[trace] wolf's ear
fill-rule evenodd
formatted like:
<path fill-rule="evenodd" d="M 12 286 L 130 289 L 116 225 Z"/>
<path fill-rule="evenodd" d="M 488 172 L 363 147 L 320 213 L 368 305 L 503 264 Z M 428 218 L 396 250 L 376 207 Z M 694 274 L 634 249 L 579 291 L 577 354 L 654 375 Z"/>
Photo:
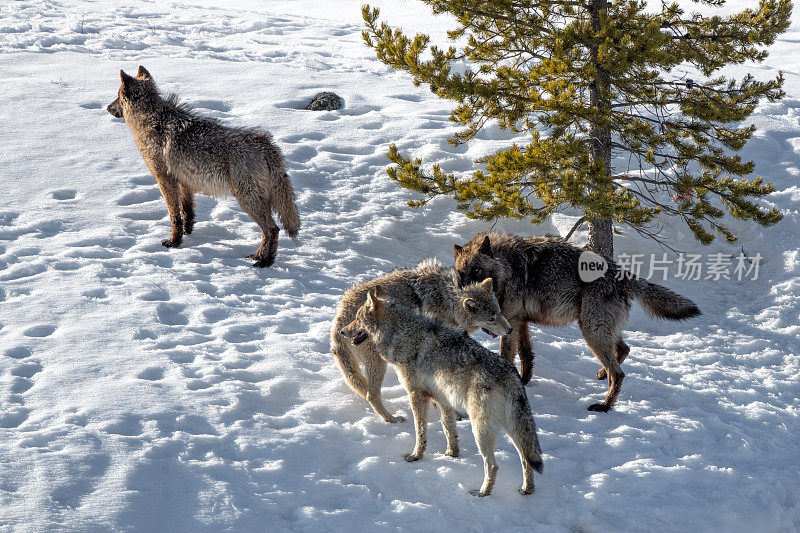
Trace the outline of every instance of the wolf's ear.
<path fill-rule="evenodd" d="M 457 244 L 454 244 L 453 246 L 455 255 L 457 256 L 462 253 L 463 249 L 463 247 Z"/>
<path fill-rule="evenodd" d="M 493 292 L 493 279 L 491 278 L 486 278 L 485 280 L 479 283 L 479 286 L 483 289 L 489 292 Z"/>
<path fill-rule="evenodd" d="M 375 296 L 378 298 L 382 298 L 386 299 L 388 297 L 388 293 L 387 292 L 381 285 L 377 285 L 374 289 Z"/>
<path fill-rule="evenodd" d="M 462 303 L 463 303 L 464 308 L 473 313 L 474 313 L 478 310 L 478 306 L 476 301 L 474 299 L 470 298 L 465 298 Z"/>
<path fill-rule="evenodd" d="M 148 71 L 141 64 L 138 68 L 137 77 L 145 80 L 152 79 L 152 77 Z"/>
<path fill-rule="evenodd" d="M 370 290 L 367 295 L 367 311 L 371 314 L 378 318 L 382 316 L 384 309 L 384 304 L 378 297 L 375 293 L 376 291 Z"/>
<path fill-rule="evenodd" d="M 122 70 L 120 70 L 120 76 L 122 87 L 127 91 L 131 86 L 135 79 L 127 74 Z"/>
<path fill-rule="evenodd" d="M 490 239 L 488 235 L 486 235 L 483 240 L 479 249 L 479 253 L 482 253 L 491 257 L 492 257 L 492 253 Z"/>

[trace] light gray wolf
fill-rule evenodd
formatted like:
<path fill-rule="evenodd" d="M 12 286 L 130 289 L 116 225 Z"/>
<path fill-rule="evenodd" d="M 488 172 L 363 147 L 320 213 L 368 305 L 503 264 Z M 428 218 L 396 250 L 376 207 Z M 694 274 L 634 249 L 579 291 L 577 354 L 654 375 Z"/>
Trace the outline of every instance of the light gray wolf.
<path fill-rule="evenodd" d="M 366 302 L 359 308 L 353 321 L 342 330 L 341 334 L 351 339 L 354 346 L 371 340 L 377 347 L 378 353 L 394 366 L 408 391 L 416 426 L 416 445 L 412 452 L 404 456 L 408 462 L 420 460 L 426 448 L 427 411 L 431 400 L 438 405 L 448 445 L 445 454 L 456 457 L 460 453 L 453 409 L 464 409 L 468 414 L 478 448 L 484 460 L 484 479 L 481 488 L 470 492 L 481 497 L 488 495 L 494 485 L 498 468 L 494 455 L 495 440 L 500 429 L 505 430 L 518 452 L 522 464 L 523 482 L 520 492 L 529 495 L 534 489 L 533 470 L 542 473 L 543 464 L 536 428 L 524 387 L 513 364 L 480 345 L 463 331 L 422 315 L 410 308 L 385 299 L 387 293 L 378 286 L 368 292 Z"/>
<path fill-rule="evenodd" d="M 293 191 L 280 150 L 273 142 L 269 133 L 255 129 L 226 127 L 215 119 L 200 116 L 178 101 L 175 95 L 162 98 L 150 73 L 140 65 L 135 78 L 120 70 L 121 83 L 117 99 L 107 106 L 107 111 L 117 118 L 123 118 L 133 133 L 135 141 L 166 202 L 172 226 L 171 237 L 161 243 L 168 248 L 180 246 L 183 234 L 191 234 L 194 223 L 194 194 L 198 192 L 213 196 L 233 195 L 247 214 L 258 224 L 262 231 L 262 244 L 250 257 L 258 268 L 273 265 L 277 251 L 279 229 L 272 216 L 272 210 L 276 212 L 289 236 L 296 240 L 300 224 Z"/>
<path fill-rule="evenodd" d="M 368 341 L 355 346 L 340 334 L 340 330 L 354 319 L 357 311 L 365 301 L 369 290 L 380 284 L 396 302 L 412 307 L 443 322 L 460 328 L 470 333 L 480 328 L 493 336 L 511 333 L 509 324 L 502 315 L 492 288 L 491 279 L 469 284 L 460 289 L 453 268 L 444 268 L 436 259 L 426 259 L 412 269 L 400 269 L 355 285 L 346 291 L 341 300 L 331 327 L 331 351 L 346 382 L 355 393 L 368 401 L 375 411 L 386 422 L 401 422 L 403 418 L 390 414 L 382 403 L 381 390 L 387 364 L 379 354 L 374 343 Z M 363 365 L 366 379 L 359 369 L 359 363 Z"/>
<path fill-rule="evenodd" d="M 700 311 L 694 302 L 663 287 L 638 278 L 620 268 L 614 261 L 604 257 L 608 267 L 603 276 L 588 283 L 581 280 L 579 272 L 579 259 L 584 250 L 558 237 L 549 236 L 525 238 L 513 235 L 490 232 L 477 236 L 464 246 L 455 245 L 455 268 L 463 285 L 490 276 L 494 281 L 494 289 L 504 315 L 514 328 L 514 334 L 501 337 L 500 355 L 513 362 L 515 351 L 520 355 L 522 381 L 527 384 L 532 373 L 533 357 L 527 323 L 532 322 L 543 325 L 562 326 L 577 321 L 588 346 L 603 366 L 597 373 L 597 379 L 608 379 L 609 389 L 604 401 L 588 406 L 591 411 L 608 411 L 617 399 L 624 376 L 620 366 L 631 350 L 620 336 L 627 320 L 632 299 L 637 299 L 651 316 L 675 320 L 682 320 L 699 315 Z"/>

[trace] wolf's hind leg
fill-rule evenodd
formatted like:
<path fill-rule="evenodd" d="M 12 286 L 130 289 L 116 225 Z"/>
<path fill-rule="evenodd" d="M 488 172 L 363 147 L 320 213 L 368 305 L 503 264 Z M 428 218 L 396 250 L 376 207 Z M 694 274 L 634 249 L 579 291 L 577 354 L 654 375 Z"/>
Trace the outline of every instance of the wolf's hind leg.
<path fill-rule="evenodd" d="M 447 442 L 447 448 L 444 454 L 451 457 L 458 457 L 460 453 L 460 449 L 458 439 L 457 429 L 455 421 L 455 412 L 447 403 L 434 400 L 435 403 L 440 413 L 441 421 Z"/>
<path fill-rule="evenodd" d="M 616 401 L 621 389 L 621 385 L 625 375 L 621 369 L 615 353 L 616 342 L 613 340 L 615 336 L 599 334 L 592 328 L 586 328 L 581 324 L 582 331 L 589 347 L 603 366 L 608 376 L 608 381 L 609 387 L 605 400 L 601 403 L 596 403 L 589 406 L 588 410 L 593 411 L 608 412 Z"/>
<path fill-rule="evenodd" d="M 415 422 L 416 436 L 416 443 L 413 452 L 404 455 L 405 461 L 412 462 L 421 459 L 427 446 L 427 439 L 426 435 L 427 429 L 427 413 L 430 401 L 430 396 L 426 393 L 418 391 L 409 391 L 409 396 Z"/>
<path fill-rule="evenodd" d="M 367 385 L 366 399 L 370 404 L 378 415 L 382 417 L 384 421 L 391 423 L 403 422 L 405 418 L 392 415 L 385 407 L 382 402 L 381 394 L 381 390 L 387 367 L 387 363 L 376 353 L 371 353 L 363 356 Z"/>
<path fill-rule="evenodd" d="M 630 352 L 630 348 L 621 338 L 617 341 L 615 349 L 617 361 L 621 364 L 626 358 Z M 601 367 L 596 374 L 596 378 L 599 380 L 603 380 L 607 378 L 607 375 L 605 369 Z"/>
<path fill-rule="evenodd" d="M 498 468 L 494 453 L 496 434 L 495 429 L 479 423 L 479 417 L 473 416 L 470 412 L 470 417 L 472 421 L 474 437 L 480 453 L 484 460 L 484 467 L 485 473 L 483 483 L 480 489 L 471 490 L 470 494 L 481 497 L 489 495 L 495 482 Z"/>
<path fill-rule="evenodd" d="M 262 241 L 257 251 L 248 257 L 255 260 L 254 266 L 263 268 L 271 266 L 274 262 L 277 251 L 279 229 L 271 214 L 271 206 L 267 197 L 258 194 L 248 196 L 243 194 L 236 197 L 240 205 L 245 212 L 258 224 L 262 231 Z"/>
<path fill-rule="evenodd" d="M 529 460 L 526 451 L 526 442 L 518 436 L 508 434 L 518 452 L 522 466 L 523 478 L 523 484 L 519 491 L 522 494 L 531 494 L 534 490 L 534 481 L 533 466 Z"/>
<path fill-rule="evenodd" d="M 179 188 L 177 180 L 164 174 L 154 174 L 160 190 L 167 206 L 171 222 L 172 229 L 170 239 L 162 241 L 162 245 L 169 248 L 179 246 L 181 242 L 183 233 L 183 226 L 179 202 Z"/>
<path fill-rule="evenodd" d="M 180 203 L 183 214 L 183 232 L 187 235 L 192 233 L 195 220 L 195 216 L 194 191 L 187 186 L 181 184 L 179 185 L 180 195 Z"/>

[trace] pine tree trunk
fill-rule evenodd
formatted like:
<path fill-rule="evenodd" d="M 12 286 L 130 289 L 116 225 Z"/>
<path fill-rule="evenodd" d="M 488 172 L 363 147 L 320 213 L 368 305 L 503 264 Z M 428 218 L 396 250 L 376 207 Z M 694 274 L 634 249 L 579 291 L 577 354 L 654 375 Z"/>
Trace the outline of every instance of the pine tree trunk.
<path fill-rule="evenodd" d="M 592 121 L 589 132 L 591 145 L 591 157 L 592 163 L 599 163 L 604 169 L 607 175 L 611 175 L 611 135 L 609 127 Z M 589 85 L 590 104 L 600 110 L 610 109 L 610 103 L 608 97 L 610 86 L 610 77 L 608 72 L 600 67 L 598 59 L 598 47 L 595 43 L 590 49 L 590 58 L 596 69 L 595 79 Z M 595 220 L 589 215 L 589 237 L 588 246 L 596 252 L 608 258 L 613 258 L 613 238 L 612 221 L 608 219 Z M 607 0 L 591 0 L 589 4 L 590 22 L 594 30 L 598 32 L 601 28 L 601 14 L 605 13 L 608 5 Z"/>
<path fill-rule="evenodd" d="M 613 233 L 611 219 L 604 219 L 597 221 L 589 221 L 588 226 L 589 232 L 588 247 L 599 254 L 609 259 L 613 259 Z"/>

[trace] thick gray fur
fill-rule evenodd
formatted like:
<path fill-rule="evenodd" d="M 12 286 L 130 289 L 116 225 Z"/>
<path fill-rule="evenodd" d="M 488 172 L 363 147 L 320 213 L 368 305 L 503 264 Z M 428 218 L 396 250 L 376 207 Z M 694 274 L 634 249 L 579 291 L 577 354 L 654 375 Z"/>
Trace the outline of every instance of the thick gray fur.
<path fill-rule="evenodd" d="M 355 285 L 346 291 L 341 300 L 331 326 L 331 350 L 346 382 L 354 392 L 368 401 L 378 415 L 388 422 L 398 422 L 404 419 L 388 412 L 381 400 L 381 388 L 386 370 L 386 363 L 372 342 L 368 341 L 356 347 L 340 334 L 340 330 L 354 319 L 357 311 L 366 300 L 368 291 L 379 285 L 383 287 L 394 301 L 409 306 L 448 324 L 459 327 L 471 333 L 481 327 L 495 336 L 510 332 L 509 324 L 502 315 L 490 283 L 482 280 L 483 284 L 473 283 L 460 288 L 452 268 L 445 268 L 435 259 L 427 259 L 412 269 L 400 269 Z M 364 374 L 360 371 L 359 364 L 364 366 Z"/>
<path fill-rule="evenodd" d="M 172 95 L 165 98 L 161 96 L 151 75 L 141 65 L 136 79 L 121 72 L 122 83 L 117 99 L 106 108 L 114 116 L 123 117 L 130 128 L 147 166 L 156 179 L 167 204 L 172 224 L 171 238 L 162 243 L 168 247 L 178 246 L 184 233 L 191 233 L 194 220 L 194 194 L 198 192 L 213 196 L 233 195 L 243 209 L 262 229 L 262 242 L 258 250 L 250 256 L 261 267 L 271 266 L 277 252 L 279 230 L 272 216 L 275 211 L 289 236 L 296 239 L 300 224 L 291 183 L 280 150 L 274 143 L 270 134 L 257 129 L 229 127 L 214 118 L 200 116 Z"/>
<path fill-rule="evenodd" d="M 455 267 L 461 283 L 469 283 L 473 280 L 493 277 L 494 289 L 504 315 L 514 328 L 514 334 L 501 338 L 501 356 L 513 362 L 515 352 L 519 351 L 524 375 L 530 376 L 533 360 L 527 329 L 527 322 L 560 327 L 577 321 L 589 347 L 603 366 L 597 374 L 598 379 L 608 379 L 609 389 L 604 402 L 590 405 L 589 410 L 608 411 L 617 399 L 624 375 L 619 365 L 631 351 L 621 335 L 627 320 L 632 299 L 637 299 L 648 313 L 656 317 L 679 320 L 699 315 L 700 311 L 694 302 L 663 287 L 638 278 L 626 272 L 619 277 L 620 267 L 608 259 L 608 269 L 603 276 L 589 283 L 582 281 L 579 275 L 579 256 L 585 251 L 557 237 L 523 237 L 492 232 L 479 235 L 464 246 L 455 246 Z"/>
<path fill-rule="evenodd" d="M 483 497 L 490 493 L 495 482 L 498 466 L 493 453 L 498 432 L 504 429 L 519 453 L 523 471 L 523 484 L 519 492 L 529 495 L 534 489 L 533 471 L 542 472 L 542 457 L 535 424 L 525 390 L 513 365 L 482 346 L 463 331 L 422 315 L 411 308 L 387 300 L 385 292 L 379 287 L 368 294 L 367 300 L 358 311 L 353 322 L 344 328 L 342 333 L 357 343 L 367 336 L 376 346 L 381 356 L 394 366 L 408 391 L 416 426 L 416 445 L 412 452 L 404 456 L 407 461 L 421 460 L 426 448 L 427 413 L 430 400 L 437 404 L 448 443 L 446 455 L 458 456 L 459 448 L 453 409 L 465 410 L 469 416 L 477 446 L 484 460 L 484 480 L 481 488 L 469 492 Z"/>

